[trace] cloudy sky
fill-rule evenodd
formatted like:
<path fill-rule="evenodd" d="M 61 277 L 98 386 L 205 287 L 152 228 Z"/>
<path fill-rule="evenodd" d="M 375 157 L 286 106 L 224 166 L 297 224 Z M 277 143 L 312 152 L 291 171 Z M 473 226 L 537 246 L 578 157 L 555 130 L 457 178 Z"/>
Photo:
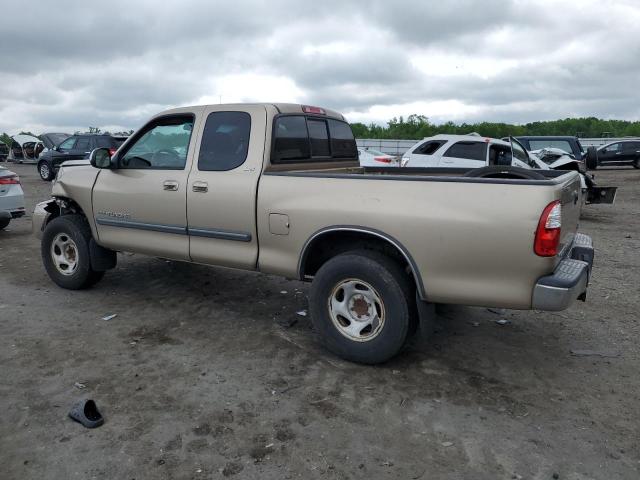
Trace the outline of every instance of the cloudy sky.
<path fill-rule="evenodd" d="M 435 122 L 483 120 L 517 122 L 592 115 L 607 118 L 640 119 L 640 0 L 558 1 L 547 0 L 349 1 L 249 1 L 183 0 L 179 1 L 103 0 L 99 2 L 33 1 L 4 4 L 0 36 L 0 132 L 73 130 L 96 126 L 112 130 L 138 128 L 148 116 L 169 107 L 205 103 L 259 101 L 301 102 L 338 109 L 350 120 L 382 123 L 395 115 L 423 114 Z"/>

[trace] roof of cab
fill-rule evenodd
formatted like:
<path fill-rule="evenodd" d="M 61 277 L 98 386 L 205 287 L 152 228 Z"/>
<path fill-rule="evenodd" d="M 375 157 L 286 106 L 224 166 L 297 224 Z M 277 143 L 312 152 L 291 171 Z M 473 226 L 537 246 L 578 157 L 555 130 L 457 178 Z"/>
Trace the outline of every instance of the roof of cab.
<path fill-rule="evenodd" d="M 201 105 L 180 107 L 167 110 L 160 112 L 153 117 L 156 117 L 173 113 L 185 113 L 191 111 L 200 111 L 208 107 L 222 107 L 226 106 L 231 107 L 254 106 L 267 106 L 275 108 L 279 113 L 286 114 L 303 114 L 318 115 L 314 113 L 306 113 L 303 111 L 303 107 L 312 107 L 308 105 L 289 103 L 279 103 L 259 102 L 257 103 L 239 103 L 219 104 Z M 325 113 L 319 115 L 331 118 L 336 118 L 341 120 L 345 120 L 343 115 L 336 111 L 322 107 L 317 107 L 313 106 L 313 108 L 319 108 Z"/>

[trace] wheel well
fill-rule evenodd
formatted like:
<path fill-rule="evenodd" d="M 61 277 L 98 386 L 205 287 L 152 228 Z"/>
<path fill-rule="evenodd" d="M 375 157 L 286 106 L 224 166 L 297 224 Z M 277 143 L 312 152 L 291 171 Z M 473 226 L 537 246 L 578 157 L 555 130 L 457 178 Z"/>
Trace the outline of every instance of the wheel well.
<path fill-rule="evenodd" d="M 370 250 L 382 253 L 395 261 L 404 268 L 417 287 L 420 296 L 422 299 L 424 291 L 419 273 L 409 254 L 395 240 L 388 238 L 383 234 L 377 232 L 357 231 L 345 229 L 338 229 L 321 233 L 311 239 L 303 250 L 299 268 L 301 279 L 313 277 L 326 261 L 342 253 L 354 250 Z"/>
<path fill-rule="evenodd" d="M 62 197 L 57 197 L 45 207 L 45 210 L 51 214 L 48 218 L 47 223 L 48 223 L 55 218 L 62 215 L 76 214 L 84 216 L 86 219 L 86 216 L 81 207 L 74 201 L 70 199 Z"/>

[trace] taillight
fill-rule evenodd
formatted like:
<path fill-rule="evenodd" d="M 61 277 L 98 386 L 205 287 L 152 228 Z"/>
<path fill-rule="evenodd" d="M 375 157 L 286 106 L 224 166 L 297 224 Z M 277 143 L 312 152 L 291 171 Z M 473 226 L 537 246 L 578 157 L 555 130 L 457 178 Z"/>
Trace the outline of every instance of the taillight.
<path fill-rule="evenodd" d="M 0 178 L 0 185 L 5 185 L 20 184 L 19 177 L 15 175 L 11 176 L 5 177 Z"/>
<path fill-rule="evenodd" d="M 115 148 L 109 148 L 109 153 L 110 157 L 114 157 L 113 156 L 115 153 L 117 149 Z"/>
<path fill-rule="evenodd" d="M 384 157 L 378 156 L 380 157 L 374 157 L 374 160 L 383 163 L 390 163 L 392 162 L 392 158 L 390 157 Z"/>
<path fill-rule="evenodd" d="M 549 257 L 557 255 L 560 241 L 561 225 L 561 205 L 560 201 L 554 201 L 545 207 L 539 221 L 535 236 L 534 251 L 538 256 Z"/>
<path fill-rule="evenodd" d="M 317 114 L 322 115 L 326 115 L 326 111 L 323 109 L 319 107 L 311 106 L 302 106 L 302 109 L 304 113 Z"/>

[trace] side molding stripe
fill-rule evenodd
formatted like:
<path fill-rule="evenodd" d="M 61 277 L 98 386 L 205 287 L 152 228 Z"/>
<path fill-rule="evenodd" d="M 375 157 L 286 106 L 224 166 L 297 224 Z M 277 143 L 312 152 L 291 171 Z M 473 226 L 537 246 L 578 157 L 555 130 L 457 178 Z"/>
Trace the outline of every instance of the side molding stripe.
<path fill-rule="evenodd" d="M 108 218 L 106 217 L 96 217 L 96 223 L 100 225 L 127 228 L 150 231 L 156 231 L 164 233 L 171 233 L 175 234 L 186 235 L 187 231 L 186 227 L 157 224 L 153 224 L 128 220 Z"/>
<path fill-rule="evenodd" d="M 101 225 L 142 230 L 176 234 L 181 235 L 188 235 L 202 237 L 244 242 L 250 242 L 252 238 L 251 233 L 233 231 L 218 229 L 203 229 L 161 224 L 153 224 L 128 220 L 110 218 L 106 217 L 96 217 L 96 223 Z"/>

